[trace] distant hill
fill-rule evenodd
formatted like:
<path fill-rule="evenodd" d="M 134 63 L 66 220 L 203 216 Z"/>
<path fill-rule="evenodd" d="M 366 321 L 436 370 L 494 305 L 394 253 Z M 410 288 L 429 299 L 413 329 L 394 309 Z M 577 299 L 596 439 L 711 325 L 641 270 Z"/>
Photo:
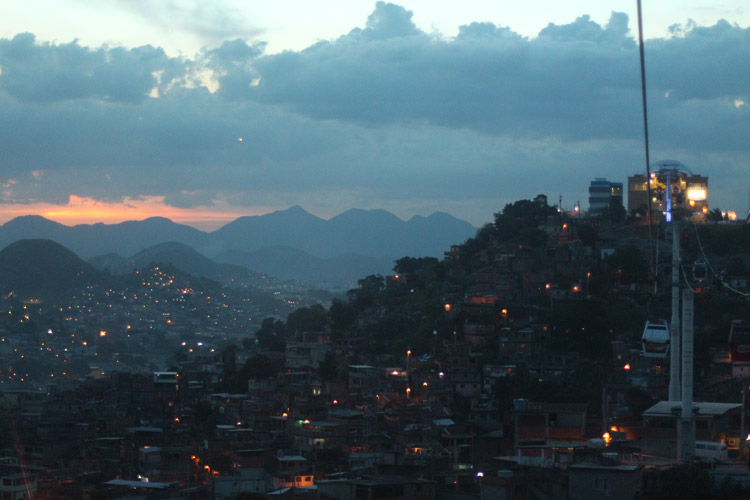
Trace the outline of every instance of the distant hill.
<path fill-rule="evenodd" d="M 146 248 L 127 258 L 112 253 L 92 258 L 88 262 L 98 269 L 106 270 L 113 274 L 122 275 L 129 274 L 135 269 L 143 269 L 155 264 L 169 264 L 190 275 L 212 279 L 226 285 L 231 284 L 256 284 L 260 281 L 267 280 L 261 274 L 250 271 L 247 267 L 225 263 L 218 263 L 206 257 L 185 244 L 174 242 L 167 242 Z"/>
<path fill-rule="evenodd" d="M 114 253 L 125 256 L 133 254 L 143 249 L 159 243 L 178 241 L 194 248 L 206 246 L 208 234 L 186 225 L 177 224 L 166 218 L 158 217 L 147 218 L 141 221 L 129 221 L 109 225 L 101 223 L 66 226 L 46 219 L 40 216 L 21 216 L 13 219 L 0 227 L 0 248 L 20 239 L 43 238 L 58 242 L 84 259 L 103 254 Z"/>
<path fill-rule="evenodd" d="M 36 298 L 47 299 L 59 297 L 88 284 L 99 282 L 106 278 L 105 274 L 85 262 L 72 252 L 58 243 L 43 239 L 23 239 L 9 245 L 0 251 L 0 290 L 4 294 L 14 292 L 26 298 Z"/>
<path fill-rule="evenodd" d="M 281 279 L 289 280 L 293 279 L 308 283 L 313 283 L 329 288 L 355 288 L 359 279 L 372 274 L 389 274 L 392 270 L 394 263 L 392 259 L 384 257 L 369 257 L 350 253 L 327 259 L 318 258 L 307 253 L 290 247 L 277 246 L 265 248 L 254 252 L 229 251 L 217 256 L 216 261 L 243 266 L 252 269 L 262 269 L 272 275 Z"/>
<path fill-rule="evenodd" d="M 260 216 L 241 217 L 211 234 L 215 249 L 234 250 L 252 252 L 271 246 L 284 246 L 301 250 L 313 256 L 325 259 L 349 253 L 372 257 L 396 259 L 407 255 L 416 257 L 425 256 L 441 257 L 452 244 L 459 244 L 474 236 L 477 230 L 473 225 L 444 213 L 436 213 L 426 217 L 414 217 L 407 222 L 384 210 L 371 210 L 351 209 L 329 220 L 319 218 L 296 206 L 286 210 Z M 216 256 L 221 252 L 207 254 Z"/>
<path fill-rule="evenodd" d="M 213 258 L 224 263 L 246 266 L 255 271 L 287 278 L 319 283 L 327 283 L 333 275 L 338 283 L 378 272 L 389 272 L 395 259 L 405 256 L 419 257 L 428 256 L 440 258 L 451 245 L 460 244 L 476 234 L 476 227 L 440 211 L 427 217 L 416 216 L 405 222 L 387 211 L 352 209 L 326 221 L 297 206 L 288 209 L 259 216 L 241 217 L 213 232 L 208 233 L 158 217 L 109 225 L 103 224 L 65 226 L 38 216 L 18 217 L 0 226 L 0 249 L 20 239 L 43 238 L 58 242 L 85 259 L 97 258 L 93 261 L 100 268 L 116 269 L 133 264 L 121 260 L 116 256 L 134 258 L 142 250 L 159 253 L 158 245 L 177 243 L 188 246 L 203 257 Z M 213 268 L 210 272 L 205 261 L 201 263 L 195 255 L 188 257 L 183 251 L 182 266 L 193 265 L 192 273 L 205 273 L 217 280 L 224 271 Z M 136 259 L 156 258 L 147 253 Z M 230 258 L 245 253 L 254 256 Z M 288 250 L 277 253 L 282 246 Z M 283 262 L 284 254 L 289 260 Z"/>

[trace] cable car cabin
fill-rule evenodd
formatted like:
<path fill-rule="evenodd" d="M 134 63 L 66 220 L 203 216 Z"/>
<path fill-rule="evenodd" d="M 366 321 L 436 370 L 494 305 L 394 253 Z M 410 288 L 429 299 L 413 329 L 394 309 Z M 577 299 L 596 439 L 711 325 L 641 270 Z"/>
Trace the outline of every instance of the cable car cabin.
<path fill-rule="evenodd" d="M 648 321 L 644 328 L 642 338 L 643 356 L 651 358 L 666 358 L 669 350 L 670 334 L 668 324 L 664 319 L 657 321 Z"/>
<path fill-rule="evenodd" d="M 706 280 L 708 273 L 707 266 L 704 261 L 695 261 L 692 268 L 693 277 L 694 281 L 698 283 Z"/>
<path fill-rule="evenodd" d="M 729 345 L 730 357 L 733 364 L 742 363 L 750 363 L 750 325 L 740 320 L 734 320 L 731 326 L 729 340 Z"/>

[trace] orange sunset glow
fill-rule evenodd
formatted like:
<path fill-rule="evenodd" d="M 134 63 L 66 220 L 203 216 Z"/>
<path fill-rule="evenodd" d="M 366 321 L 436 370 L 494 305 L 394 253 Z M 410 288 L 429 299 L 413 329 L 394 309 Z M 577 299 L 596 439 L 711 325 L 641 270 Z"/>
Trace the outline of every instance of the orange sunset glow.
<path fill-rule="evenodd" d="M 268 212 L 273 209 L 252 209 L 245 207 L 233 207 L 220 202 L 213 206 L 204 206 L 193 208 L 179 208 L 166 205 L 163 196 L 147 196 L 136 199 L 128 198 L 118 203 L 109 203 L 71 195 L 67 204 L 59 205 L 46 203 L 24 204 L 0 204 L 0 225 L 16 217 L 26 215 L 40 215 L 48 219 L 67 225 L 102 223 L 112 224 L 130 220 L 141 220 L 151 217 L 166 217 L 177 223 L 189 225 L 205 231 L 212 231 L 241 216 L 258 215 Z"/>

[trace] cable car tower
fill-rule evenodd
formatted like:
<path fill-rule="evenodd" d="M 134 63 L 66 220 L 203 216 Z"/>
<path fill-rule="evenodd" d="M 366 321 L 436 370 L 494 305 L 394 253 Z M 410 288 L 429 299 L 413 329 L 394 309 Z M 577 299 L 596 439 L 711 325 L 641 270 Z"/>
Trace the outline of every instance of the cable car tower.
<path fill-rule="evenodd" d="M 682 311 L 683 315 L 682 329 L 684 345 L 680 346 L 680 263 L 679 232 L 673 212 L 672 195 L 681 196 L 679 190 L 675 193 L 671 181 L 679 179 L 681 172 L 686 169 L 681 163 L 671 160 L 663 160 L 655 164 L 659 169 L 659 175 L 664 177 L 666 187 L 665 220 L 672 223 L 673 256 L 672 261 L 672 313 L 669 344 L 670 362 L 669 402 L 681 403 L 680 416 L 677 423 L 678 436 L 677 457 L 679 461 L 689 461 L 695 454 L 695 422 L 693 414 L 693 293 L 689 287 L 684 290 Z M 650 259 L 656 294 L 657 277 L 653 242 L 652 219 L 652 198 L 651 183 L 657 174 L 651 172 L 646 91 L 645 64 L 641 0 L 637 0 L 637 9 L 644 129 L 645 152 L 647 179 Z M 644 337 L 649 326 L 647 322 Z"/>
<path fill-rule="evenodd" d="M 680 374 L 681 355 L 687 354 L 681 349 L 680 298 L 680 234 L 678 218 L 674 211 L 675 201 L 684 196 L 680 184 L 680 178 L 692 173 L 681 163 L 674 160 L 663 160 L 653 163 L 654 170 L 648 180 L 649 184 L 664 184 L 663 192 L 656 192 L 657 201 L 663 201 L 665 222 L 671 226 L 672 234 L 672 267 L 671 278 L 672 286 L 671 317 L 669 325 L 670 365 L 669 401 L 681 401 Z M 694 353 L 690 352 L 691 358 Z M 660 200 L 661 195 L 664 199 Z"/>

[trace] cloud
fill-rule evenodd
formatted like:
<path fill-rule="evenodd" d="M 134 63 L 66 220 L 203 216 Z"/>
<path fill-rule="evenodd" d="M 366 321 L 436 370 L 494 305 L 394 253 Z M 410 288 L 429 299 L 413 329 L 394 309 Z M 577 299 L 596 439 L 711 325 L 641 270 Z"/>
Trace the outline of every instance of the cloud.
<path fill-rule="evenodd" d="M 112 203 L 140 197 L 161 197 L 167 205 L 184 208 L 212 205 L 284 207 L 296 204 L 334 214 L 353 206 L 391 209 L 405 216 L 445 209 L 479 224 L 507 202 L 541 192 L 570 201 L 583 198 L 591 178 L 605 176 L 617 181 L 644 169 L 638 51 L 625 14 L 614 13 L 604 27 L 584 15 L 567 25 L 549 25 L 532 39 L 491 23 L 469 23 L 450 39 L 420 31 L 413 22 L 410 10 L 380 1 L 363 25 L 332 41 L 320 42 L 304 50 L 265 54 L 265 42 L 234 34 L 189 59 L 167 57 L 160 48 L 85 47 L 76 42 L 57 44 L 37 40 L 31 33 L 0 40 L 0 144 L 3 154 L 0 180 L 4 203 L 66 202 L 71 195 Z M 722 21 L 711 27 L 690 26 L 675 30 L 672 37 L 648 41 L 646 51 L 652 158 L 678 158 L 693 170 L 711 177 L 712 192 L 740 200 L 730 175 L 743 175 L 750 131 L 749 100 L 750 31 Z M 216 88 L 200 84 L 209 74 Z M 227 34 L 241 29 L 229 24 Z"/>
<path fill-rule="evenodd" d="M 638 56 L 634 41 L 627 36 L 627 17 L 623 14 L 614 14 L 611 22 L 604 29 L 584 16 L 568 26 L 549 26 L 535 39 L 529 40 L 487 23 L 464 26 L 455 40 L 444 40 L 404 27 L 411 14 L 401 7 L 387 5 L 388 16 L 373 14 L 378 22 L 363 30 L 355 30 L 333 42 L 322 42 L 303 51 L 261 57 L 253 64 L 260 75 L 259 86 L 248 89 L 248 99 L 275 104 L 318 119 L 337 119 L 372 125 L 423 121 L 452 128 L 467 127 L 484 133 L 536 137 L 559 135 L 570 139 L 631 136 L 638 125 Z M 602 109 L 622 115 L 622 120 L 612 120 Z M 388 36 L 368 36 L 369 31 L 381 31 Z M 378 8 L 386 11 L 386 4 L 378 3 Z"/>
<path fill-rule="evenodd" d="M 241 10 L 236 8 L 229 2 L 218 0 L 208 2 L 201 0 L 164 0 L 157 2 L 149 0 L 117 0 L 121 7 L 127 11 L 142 18 L 146 22 L 167 31 L 178 30 L 195 35 L 207 45 L 211 45 L 229 38 L 250 38 L 260 34 L 261 30 L 252 26 L 249 20 L 245 18 Z"/>
<path fill-rule="evenodd" d="M 167 57 L 162 49 L 146 46 L 130 49 L 101 47 L 96 49 L 80 46 L 76 41 L 66 44 L 54 45 L 47 43 L 37 43 L 34 34 L 22 33 L 9 40 L 5 39 L 0 40 L 0 88 L 18 100 L 32 102 L 46 102 L 70 99 L 99 99 L 109 101 L 140 102 L 147 98 L 153 89 L 164 93 L 175 80 L 184 76 L 185 66 L 181 61 Z"/>
<path fill-rule="evenodd" d="M 421 34 L 412 20 L 413 13 L 399 6 L 389 3 L 377 1 L 374 12 L 367 18 L 366 29 L 362 32 L 367 38 L 374 39 L 384 39 L 396 37 L 401 37 L 417 35 Z"/>

